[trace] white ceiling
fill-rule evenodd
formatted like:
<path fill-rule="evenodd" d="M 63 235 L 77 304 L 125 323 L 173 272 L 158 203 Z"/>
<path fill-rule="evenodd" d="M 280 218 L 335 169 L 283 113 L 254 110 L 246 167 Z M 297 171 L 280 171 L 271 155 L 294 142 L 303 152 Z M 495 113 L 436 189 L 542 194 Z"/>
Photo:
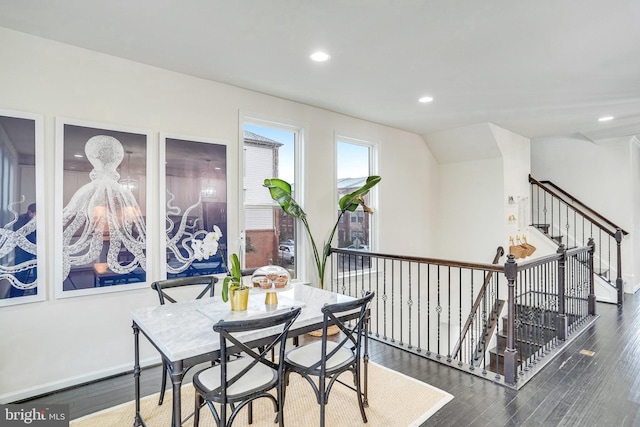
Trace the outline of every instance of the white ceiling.
<path fill-rule="evenodd" d="M 580 133 L 593 139 L 640 134 L 640 0 L 548 0 L 526 1 L 498 0 L 129 0 L 0 0 L 0 26 L 128 59 L 305 103 L 424 135 L 489 121 L 528 138 Z M 319 48 L 332 54 L 329 63 L 312 63 L 307 57 Z M 436 98 L 431 104 L 418 104 L 418 97 L 428 94 Z M 616 116 L 614 121 L 599 123 L 596 118 L 606 115 Z"/>

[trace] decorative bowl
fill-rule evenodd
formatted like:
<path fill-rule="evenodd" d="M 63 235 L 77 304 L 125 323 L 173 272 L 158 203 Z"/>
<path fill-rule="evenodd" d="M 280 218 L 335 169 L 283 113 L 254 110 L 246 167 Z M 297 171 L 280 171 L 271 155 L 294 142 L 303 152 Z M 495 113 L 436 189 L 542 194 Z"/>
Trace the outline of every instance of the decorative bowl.
<path fill-rule="evenodd" d="M 267 266 L 261 267 L 254 272 L 251 278 L 251 282 L 254 288 L 258 288 L 263 290 L 278 289 L 285 289 L 289 284 L 291 279 L 290 275 L 286 269 L 282 267 L 274 265 Z"/>

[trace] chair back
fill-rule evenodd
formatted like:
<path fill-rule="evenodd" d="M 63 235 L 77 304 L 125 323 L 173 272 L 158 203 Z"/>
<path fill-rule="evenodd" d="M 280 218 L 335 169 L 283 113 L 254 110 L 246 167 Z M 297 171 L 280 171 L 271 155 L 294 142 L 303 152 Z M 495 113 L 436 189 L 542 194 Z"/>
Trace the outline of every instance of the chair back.
<path fill-rule="evenodd" d="M 369 305 L 375 294 L 376 293 L 368 291 L 364 297 L 351 301 L 325 305 L 322 309 L 323 314 L 322 343 L 321 359 L 316 363 L 309 367 L 309 372 L 318 369 L 324 372 L 327 362 L 343 348 L 346 347 L 353 352 L 356 360 L 360 360 L 362 338 L 365 332 L 365 321 L 369 313 Z M 327 343 L 328 339 L 327 328 L 332 325 L 336 325 L 342 333 L 339 337 L 337 344 L 330 352 L 327 352 Z M 358 316 L 353 319 L 347 320 L 339 319 L 352 310 Z"/>
<path fill-rule="evenodd" d="M 249 268 L 241 269 L 241 276 L 251 276 L 258 268 L 259 267 L 255 267 L 253 268 Z"/>
<path fill-rule="evenodd" d="M 278 377 L 282 376 L 285 364 L 279 362 L 284 360 L 284 355 L 288 333 L 291 326 L 301 312 L 301 308 L 297 307 L 268 317 L 261 317 L 247 320 L 227 321 L 221 320 L 213 326 L 213 330 L 219 334 L 220 342 L 221 379 L 219 389 L 212 390 L 211 394 L 220 396 L 222 403 L 226 401 L 226 390 L 236 382 L 244 375 L 258 364 L 262 364 L 278 372 Z M 256 344 L 249 346 L 244 342 L 242 336 L 244 332 L 263 330 L 268 328 L 275 329 L 273 335 Z M 241 370 L 228 377 L 227 365 L 230 361 L 229 354 L 239 354 L 254 359 Z M 278 347 L 278 360 L 273 362 L 270 358 L 271 350 Z"/>
<path fill-rule="evenodd" d="M 166 292 L 168 289 L 183 288 L 189 286 L 205 286 L 196 297 L 195 299 L 200 299 L 207 294 L 210 298 L 214 296 L 214 288 L 218 278 L 212 275 L 204 275 L 202 276 L 196 276 L 180 278 L 175 278 L 157 281 L 151 284 L 151 288 L 157 291 L 159 299 L 161 305 L 165 304 L 165 300 L 175 304 L 177 300 Z"/>

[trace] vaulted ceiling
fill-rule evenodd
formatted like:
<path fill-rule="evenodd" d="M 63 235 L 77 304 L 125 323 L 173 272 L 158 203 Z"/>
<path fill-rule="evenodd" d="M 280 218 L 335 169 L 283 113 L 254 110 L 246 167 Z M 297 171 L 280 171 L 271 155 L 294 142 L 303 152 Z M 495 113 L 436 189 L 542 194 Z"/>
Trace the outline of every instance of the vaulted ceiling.
<path fill-rule="evenodd" d="M 100 1 L 76 0 L 0 0 L 0 26 L 198 77 L 213 80 L 296 101 L 428 136 L 432 133 L 488 121 L 528 138 L 578 134 L 593 140 L 640 134 L 640 0 L 549 0 L 527 1 L 499 0 L 246 0 L 122 0 Z M 310 61 L 309 54 L 322 49 L 332 56 L 323 64 Z M 429 94 L 435 101 L 423 104 L 417 98 Z M 610 122 L 597 122 L 601 116 L 614 116 Z"/>

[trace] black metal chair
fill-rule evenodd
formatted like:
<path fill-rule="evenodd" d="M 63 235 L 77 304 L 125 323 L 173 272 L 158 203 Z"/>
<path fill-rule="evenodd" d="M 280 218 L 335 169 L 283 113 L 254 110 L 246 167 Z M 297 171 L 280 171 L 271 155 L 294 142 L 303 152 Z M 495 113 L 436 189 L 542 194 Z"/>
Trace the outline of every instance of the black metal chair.
<path fill-rule="evenodd" d="M 193 380 L 195 391 L 195 404 L 194 427 L 199 426 L 200 410 L 205 403 L 209 406 L 218 427 L 230 427 L 241 409 L 258 398 L 268 398 L 273 402 L 277 420 L 280 427 L 284 426 L 282 407 L 284 388 L 283 376 L 285 344 L 290 327 L 300 313 L 301 308 L 295 308 L 275 315 L 245 320 L 229 321 L 221 321 L 214 325 L 213 330 L 220 336 L 220 363 L 195 374 Z M 258 348 L 250 348 L 236 335 L 244 332 L 279 327 L 276 335 L 261 342 Z M 275 362 L 267 357 L 273 348 L 278 348 L 280 358 Z M 240 353 L 241 357 L 232 360 L 227 356 L 231 353 L 236 354 Z M 230 406 L 231 412 L 227 421 L 227 406 Z M 251 410 L 249 406 L 249 423 L 252 423 Z M 268 392 L 276 388 L 276 397 Z M 219 404 L 219 411 L 215 408 L 214 403 Z"/>
<path fill-rule="evenodd" d="M 181 278 L 175 278 L 157 281 L 151 284 L 151 288 L 157 291 L 160 304 L 164 305 L 166 301 L 173 303 L 177 303 L 176 296 L 171 294 L 170 289 L 176 290 L 176 288 L 183 289 L 188 286 L 199 286 L 203 287 L 194 299 L 200 299 L 208 294 L 208 297 L 213 297 L 215 285 L 218 279 L 217 277 L 210 275 L 206 276 L 196 276 Z M 166 388 L 168 369 L 167 363 L 163 360 L 162 383 L 158 405 L 162 405 Z"/>
<path fill-rule="evenodd" d="M 293 349 L 285 353 L 286 370 L 284 383 L 288 384 L 288 378 L 291 372 L 299 373 L 310 384 L 316 395 L 317 401 L 320 406 L 320 426 L 325 427 L 325 409 L 331 389 L 336 381 L 356 392 L 363 423 L 367 422 L 361 388 L 361 356 L 362 338 L 366 332 L 365 325 L 368 314 L 368 309 L 374 293 L 368 292 L 364 297 L 353 301 L 326 305 L 322 308 L 323 318 L 322 336 L 320 340 Z M 337 379 L 345 371 L 352 371 L 355 386 L 351 386 Z M 337 325 L 341 331 L 336 341 L 330 340 L 327 333 L 327 328 L 332 325 Z M 343 321 L 338 318 L 350 312 L 355 312 L 359 315 L 355 319 Z M 312 378 L 318 377 L 318 385 Z"/>

